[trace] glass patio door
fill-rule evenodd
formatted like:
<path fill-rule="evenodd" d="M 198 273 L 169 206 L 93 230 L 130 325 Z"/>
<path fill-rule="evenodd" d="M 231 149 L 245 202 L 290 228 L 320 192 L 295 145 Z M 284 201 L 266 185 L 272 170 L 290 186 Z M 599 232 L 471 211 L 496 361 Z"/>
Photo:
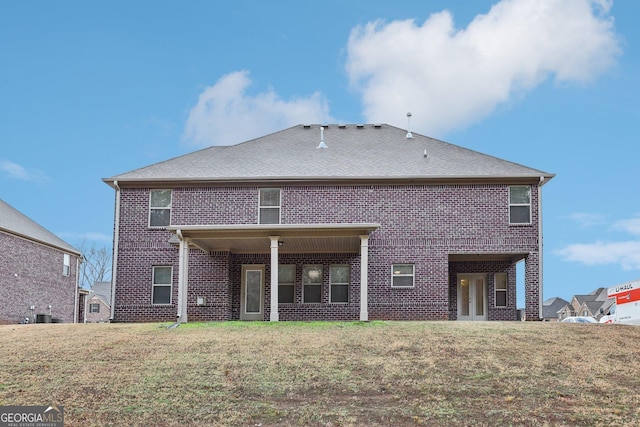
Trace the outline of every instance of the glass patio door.
<path fill-rule="evenodd" d="M 264 320 L 264 273 L 265 269 L 264 265 L 242 265 L 242 271 L 241 294 L 241 307 L 240 320 Z"/>
<path fill-rule="evenodd" d="M 486 279 L 485 275 L 468 275 L 459 275 L 457 287 L 458 295 L 458 320 L 487 321 Z"/>

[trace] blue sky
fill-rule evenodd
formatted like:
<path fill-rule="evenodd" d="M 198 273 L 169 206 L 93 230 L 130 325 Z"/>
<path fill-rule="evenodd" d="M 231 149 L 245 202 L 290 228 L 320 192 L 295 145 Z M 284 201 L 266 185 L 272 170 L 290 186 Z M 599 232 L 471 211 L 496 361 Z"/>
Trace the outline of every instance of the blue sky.
<path fill-rule="evenodd" d="M 233 1 L 107 1 L 0 1 L 0 198 L 73 245 L 84 243 L 111 246 L 115 194 L 101 179 L 211 145 L 232 144 L 303 122 L 386 123 L 405 127 L 407 111 L 412 111 L 413 131 L 558 175 L 543 187 L 544 233 L 544 298 L 570 296 L 640 278 L 640 172 L 637 143 L 640 119 L 640 36 L 637 24 L 640 3 L 633 1 L 550 0 L 472 1 Z"/>

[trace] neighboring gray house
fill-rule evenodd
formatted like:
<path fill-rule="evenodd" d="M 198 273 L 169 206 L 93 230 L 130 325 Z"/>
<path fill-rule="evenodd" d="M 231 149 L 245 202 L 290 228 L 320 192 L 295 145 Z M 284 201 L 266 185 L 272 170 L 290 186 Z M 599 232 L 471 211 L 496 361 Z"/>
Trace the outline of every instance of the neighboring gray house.
<path fill-rule="evenodd" d="M 558 319 L 559 321 L 567 317 L 576 316 L 589 316 L 598 319 L 602 316 L 601 309 L 607 314 L 612 302 L 607 296 L 607 288 L 601 287 L 585 295 L 574 295 L 570 303 L 568 303 L 558 310 Z"/>
<path fill-rule="evenodd" d="M 570 303 L 559 297 L 554 297 L 548 299 L 543 302 L 542 316 L 544 321 L 554 322 L 558 322 L 558 312 Z"/>
<path fill-rule="evenodd" d="M 30 322 L 43 321 L 78 322 L 78 273 L 82 255 L 79 251 L 0 199 L 0 323 L 19 323 L 26 319 Z"/>
<path fill-rule="evenodd" d="M 84 323 L 98 323 L 109 322 L 110 317 L 111 299 L 111 282 L 96 282 L 85 298 Z"/>
<path fill-rule="evenodd" d="M 516 263 L 524 261 L 526 320 L 540 320 L 542 313 L 542 227 L 541 204 L 542 188 L 554 175 L 384 124 L 364 125 L 300 125 L 233 146 L 214 146 L 103 180 L 116 191 L 112 303 L 112 321 L 263 320 L 359 320 L 377 319 L 452 320 L 516 320 Z"/>

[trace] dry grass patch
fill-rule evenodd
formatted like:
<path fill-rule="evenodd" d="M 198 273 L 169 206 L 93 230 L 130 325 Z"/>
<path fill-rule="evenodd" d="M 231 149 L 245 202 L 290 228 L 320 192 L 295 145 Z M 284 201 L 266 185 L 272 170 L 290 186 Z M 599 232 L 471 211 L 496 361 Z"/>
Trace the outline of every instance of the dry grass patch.
<path fill-rule="evenodd" d="M 295 322 L 267 323 L 191 323 L 171 330 L 166 324 L 26 325 L 0 326 L 0 405 L 64 405 L 66 425 L 155 425 L 159 426 L 212 425 L 317 425 L 322 426 L 401 425 L 638 425 L 640 421 L 640 328 L 614 325 L 581 325 L 526 323 L 401 322 L 301 323 Z"/>

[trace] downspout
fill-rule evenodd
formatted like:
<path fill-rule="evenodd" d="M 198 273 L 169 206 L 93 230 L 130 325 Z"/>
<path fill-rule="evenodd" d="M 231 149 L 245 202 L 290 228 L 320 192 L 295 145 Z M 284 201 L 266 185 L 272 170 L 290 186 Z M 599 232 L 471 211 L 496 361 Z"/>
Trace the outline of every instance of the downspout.
<path fill-rule="evenodd" d="M 75 299 L 74 307 L 73 324 L 78 323 L 79 298 L 79 276 L 80 260 L 82 257 L 82 255 L 76 259 L 76 265 L 75 294 L 74 301 Z"/>
<path fill-rule="evenodd" d="M 538 271 L 539 279 L 539 300 L 538 304 L 539 314 L 539 319 L 542 320 L 543 290 L 543 241 L 542 218 L 542 187 L 545 181 L 544 176 L 541 176 L 539 181 L 538 188 L 538 236 L 539 272 Z"/>
<path fill-rule="evenodd" d="M 119 242 L 120 205 L 121 190 L 116 179 L 113 184 L 116 190 L 115 216 L 113 250 L 112 255 L 112 268 L 111 291 L 110 321 L 113 321 L 115 316 L 115 294 L 117 271 L 118 250 Z"/>

